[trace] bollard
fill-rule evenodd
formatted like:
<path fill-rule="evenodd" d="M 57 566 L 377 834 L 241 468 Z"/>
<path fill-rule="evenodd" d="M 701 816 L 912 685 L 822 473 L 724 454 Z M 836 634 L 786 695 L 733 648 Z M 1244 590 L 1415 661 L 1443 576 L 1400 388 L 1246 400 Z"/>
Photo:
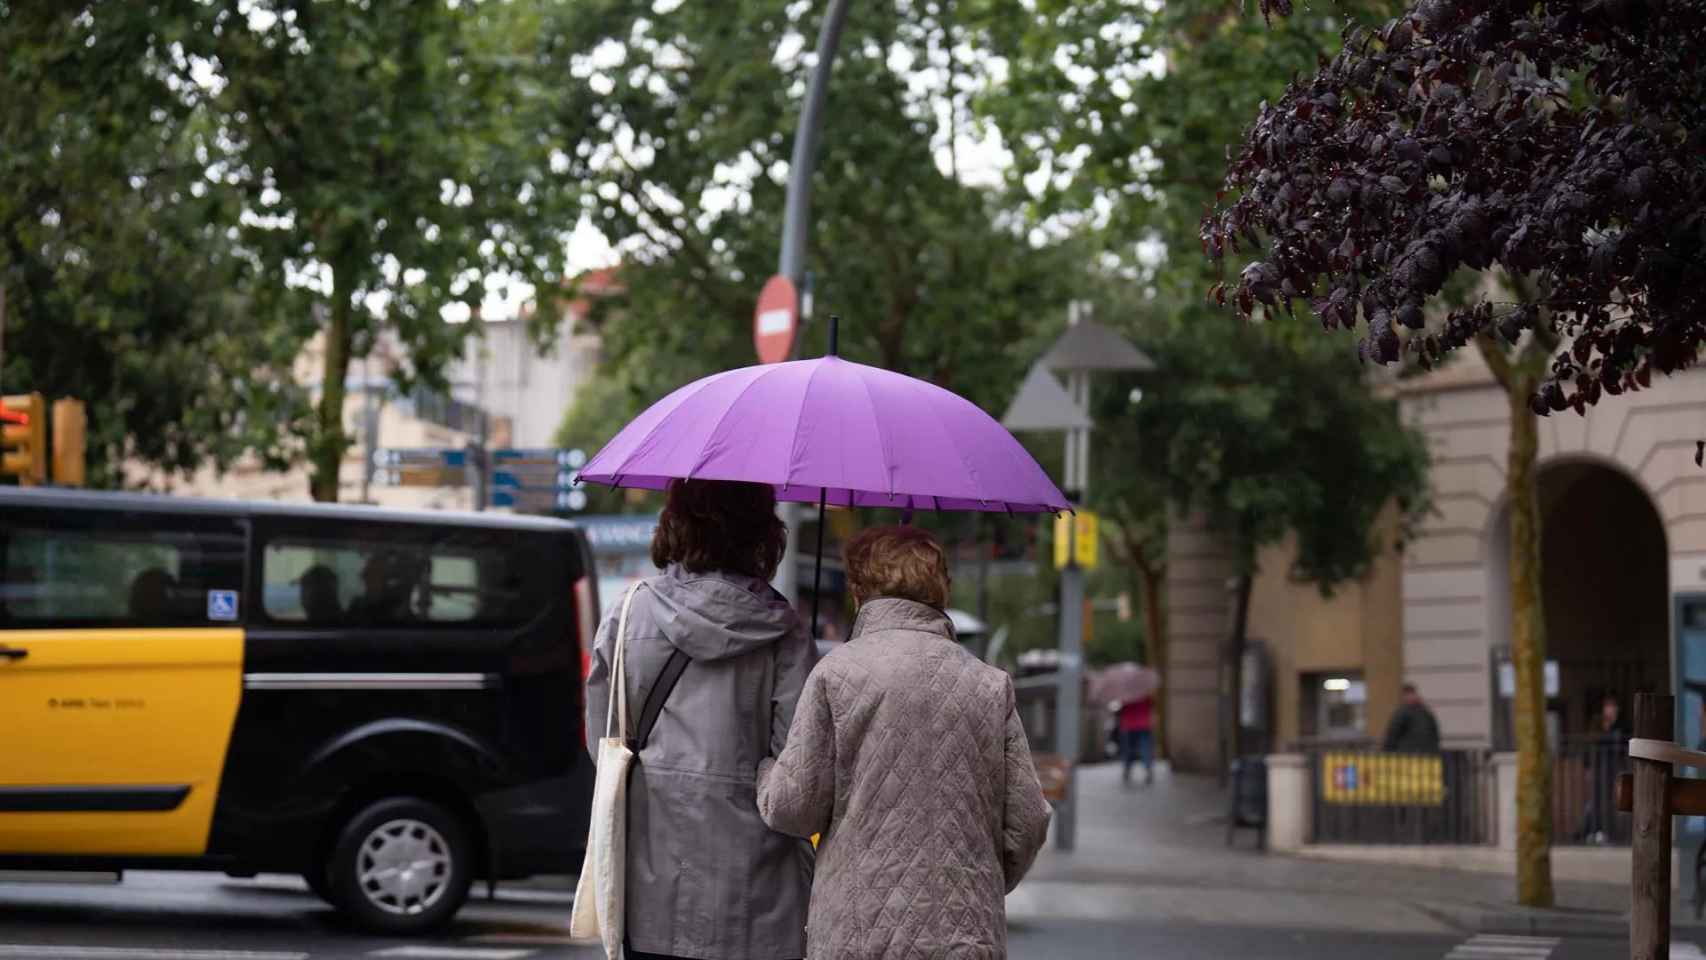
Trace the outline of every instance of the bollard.
<path fill-rule="evenodd" d="M 1633 812 L 1632 859 L 1632 904 L 1630 924 L 1631 960 L 1668 960 L 1670 952 L 1672 824 L 1671 795 L 1672 766 L 1668 762 L 1632 757 L 1631 797 Z M 1667 695 L 1637 694 L 1634 703 L 1633 735 L 1637 738 L 1670 742 L 1674 734 L 1674 697 Z"/>

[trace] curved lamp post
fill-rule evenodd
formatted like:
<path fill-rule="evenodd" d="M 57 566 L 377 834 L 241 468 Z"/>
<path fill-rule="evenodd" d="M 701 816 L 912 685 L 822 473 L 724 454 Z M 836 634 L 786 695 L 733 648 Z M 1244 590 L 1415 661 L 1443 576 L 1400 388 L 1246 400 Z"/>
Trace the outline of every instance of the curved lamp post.
<path fill-rule="evenodd" d="M 778 273 L 792 281 L 796 289 L 804 290 L 806 240 L 809 232 L 811 188 L 828 89 L 835 57 L 851 0 L 832 0 L 821 29 L 816 50 L 817 62 L 810 80 L 805 104 L 799 117 L 790 164 L 778 267 Z M 788 532 L 786 547 L 776 582 L 777 589 L 792 603 L 797 600 L 799 590 L 798 579 L 799 548 L 797 531 L 801 511 L 798 504 L 786 503 L 780 507 Z M 794 349 L 797 355 L 800 339 L 796 334 Z M 825 521 L 820 511 L 819 525 Z"/>

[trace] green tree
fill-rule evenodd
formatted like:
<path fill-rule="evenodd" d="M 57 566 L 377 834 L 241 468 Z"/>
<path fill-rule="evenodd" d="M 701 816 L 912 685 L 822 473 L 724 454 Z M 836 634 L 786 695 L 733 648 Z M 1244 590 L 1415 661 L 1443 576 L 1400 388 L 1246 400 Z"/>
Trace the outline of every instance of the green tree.
<path fill-rule="evenodd" d="M 589 385 L 570 414 L 565 435 L 599 442 L 643 405 L 699 375 L 754 362 L 750 323 L 758 289 L 777 263 L 790 138 L 811 64 L 807 38 L 816 34 L 818 9 L 749 0 L 719 4 L 682 4 L 666 13 L 614 0 L 590 0 L 561 9 L 551 49 L 567 52 L 561 69 L 571 78 L 559 112 L 556 137 L 570 159 L 564 175 L 586 185 L 584 212 L 622 249 L 625 296 L 604 306 L 605 372 L 621 385 Z M 1066 297 L 1092 260 L 1069 241 L 1034 242 L 1000 187 L 968 184 L 951 144 L 973 132 L 967 107 L 988 66 L 956 49 L 983 43 L 977 27 L 951 21 L 935 3 L 855 4 L 837 60 L 814 191 L 811 241 L 816 327 L 802 332 L 801 356 L 819 353 L 825 314 L 842 315 L 842 354 L 934 381 L 997 410 L 1042 344 L 1036 330 L 1057 320 Z M 936 83 L 917 82 L 927 64 Z"/>
<path fill-rule="evenodd" d="M 1390 401 L 1372 404 L 1355 364 L 1296 335 L 1292 321 L 1247 334 L 1203 305 L 1201 292 L 1224 268 L 1202 258 L 1197 222 L 1215 198 L 1226 150 L 1240 139 L 1246 113 L 1282 91 L 1289 77 L 1337 51 L 1344 21 L 1394 9 L 1393 3 L 1363 2 L 1309 8 L 1267 29 L 1222 0 L 1191 0 L 1157 5 L 1039 0 L 1030 18 L 1008 18 L 989 7 L 990 36 L 1008 65 L 1009 80 L 977 97 L 977 112 L 998 126 L 1016 156 L 1011 179 L 1029 189 L 1031 218 L 1039 223 L 1090 223 L 1117 268 L 1101 289 L 1104 314 L 1158 361 L 1158 373 L 1121 378 L 1098 393 L 1094 505 L 1105 517 L 1110 551 L 1129 570 L 1144 599 L 1148 636 L 1165 637 L 1162 599 L 1169 514 L 1182 507 L 1203 509 L 1232 545 L 1242 582 L 1225 653 L 1234 671 L 1241 662 L 1249 584 L 1257 548 L 1292 529 L 1306 545 L 1298 573 L 1326 587 L 1361 574 L 1376 547 L 1370 533 L 1381 510 L 1396 497 L 1408 501 L 1410 517 L 1425 504 L 1425 462 L 1416 435 L 1401 430 Z M 1342 516 L 1322 509 L 1322 496 L 1347 464 L 1367 488 Z M 1317 381 L 1321 386 L 1291 398 L 1280 391 Z M 1132 386 L 1145 390 L 1142 404 L 1129 404 Z M 1164 651 L 1153 649 L 1153 663 L 1164 668 Z M 1319 457 L 1301 455 L 1325 440 Z"/>
<path fill-rule="evenodd" d="M 89 482 L 98 487 L 122 482 L 125 461 L 136 460 L 170 471 L 188 471 L 209 461 L 221 467 L 248 451 L 277 467 L 288 459 L 290 432 L 303 424 L 306 398 L 290 378 L 290 364 L 307 333 L 286 296 L 255 288 L 255 258 L 230 235 L 241 209 L 233 196 L 212 179 L 194 147 L 208 120 L 202 88 L 179 82 L 161 39 L 186 31 L 204 14 L 200 4 L 180 1 L 142 8 L 122 3 L 0 5 L 0 178 L 0 324 L 4 324 L 0 388 L 82 398 L 89 406 Z"/>
<path fill-rule="evenodd" d="M 1112 554 L 1129 567 L 1145 601 L 1148 636 L 1165 637 L 1162 597 L 1168 517 L 1172 514 L 1200 514 L 1227 546 L 1237 587 L 1224 656 L 1235 682 L 1245 648 L 1249 601 L 1260 549 L 1295 534 L 1298 552 L 1290 577 L 1314 583 L 1328 596 L 1340 584 L 1362 578 L 1379 552 L 1397 548 L 1430 506 L 1425 440 L 1401 421 L 1395 397 L 1373 393 L 1362 369 L 1337 345 L 1309 334 L 1306 321 L 1282 317 L 1250 328 L 1224 315 L 1203 317 L 1186 308 L 1175 316 L 1154 315 L 1131 331 L 1158 366 L 1155 373 L 1121 376 L 1096 392 L 1096 452 L 1091 504 L 1106 517 Z M 1394 540 L 1381 531 L 1381 515 L 1396 503 L 1400 523 Z M 1165 652 L 1152 640 L 1149 662 L 1165 670 Z M 1229 751 L 1240 748 L 1230 724 L 1224 733 Z M 1130 399 L 1133 386 L 1143 390 L 1140 403 Z"/>
<path fill-rule="evenodd" d="M 306 288 L 325 306 L 324 361 L 315 419 L 305 438 L 314 498 L 336 500 L 339 463 L 350 442 L 342 422 L 348 366 L 388 330 L 406 346 L 409 363 L 401 378 L 443 388 L 443 369 L 479 324 L 445 323 L 444 309 L 453 305 L 477 310 L 490 279 L 517 278 L 547 290 L 560 280 L 563 223 L 557 200 L 569 184 L 550 173 L 551 144 L 541 133 L 557 79 L 546 72 L 540 5 L 513 3 L 323 3 L 261 0 L 211 9 L 190 34 L 169 39 L 183 47 L 181 78 L 206 88 L 213 122 L 199 144 L 222 183 L 241 197 L 246 211 L 242 242 L 255 251 L 272 289 Z M 558 318 L 554 301 L 546 297 L 534 320 L 544 330 Z"/>
<path fill-rule="evenodd" d="M 1249 314 L 1258 302 L 1272 310 L 1308 299 L 1329 329 L 1367 323 L 1361 353 L 1384 364 L 1408 355 L 1430 365 L 1473 342 L 1507 396 L 1511 429 L 1506 480 L 1511 509 L 1512 657 L 1516 673 L 1519 898 L 1528 905 L 1550 905 L 1551 768 L 1543 714 L 1544 625 L 1541 597 L 1535 415 L 1585 408 L 1607 395 L 1647 387 L 1654 369 L 1664 374 L 1696 364 L 1703 338 L 1700 286 L 1686 280 L 1701 263 L 1706 191 L 1706 133 L 1701 106 L 1706 70 L 1693 48 L 1706 29 L 1706 11 L 1696 4 L 1642 6 L 1557 3 L 1482 5 L 1425 0 L 1377 28 L 1350 33 L 1345 49 L 1262 110 L 1228 169 L 1226 186 L 1237 199 L 1203 220 L 1204 247 L 1216 255 L 1265 243 L 1262 255 L 1216 296 Z M 1430 324 L 1429 311 L 1455 276 L 1497 269 L 1482 296 Z"/>

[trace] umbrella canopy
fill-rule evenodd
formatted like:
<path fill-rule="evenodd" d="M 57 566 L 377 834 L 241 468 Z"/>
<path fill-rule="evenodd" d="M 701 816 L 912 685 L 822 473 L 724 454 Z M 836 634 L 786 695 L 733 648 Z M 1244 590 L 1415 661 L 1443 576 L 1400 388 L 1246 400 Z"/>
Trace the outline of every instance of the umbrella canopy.
<path fill-rule="evenodd" d="M 1117 702 L 1123 704 L 1139 701 L 1152 696 L 1161 688 L 1160 675 L 1153 669 L 1131 662 L 1121 662 L 1100 670 L 1092 671 L 1088 679 L 1089 697 L 1092 702 L 1099 703 Z"/>
<path fill-rule="evenodd" d="M 746 367 L 706 377 L 677 390 L 638 416 L 579 471 L 580 480 L 622 487 L 663 489 L 676 477 L 771 483 L 780 499 L 854 507 L 966 511 L 1053 512 L 1071 509 L 1068 501 L 1033 458 L 1008 431 L 976 405 L 931 383 L 830 355 L 818 359 Z"/>

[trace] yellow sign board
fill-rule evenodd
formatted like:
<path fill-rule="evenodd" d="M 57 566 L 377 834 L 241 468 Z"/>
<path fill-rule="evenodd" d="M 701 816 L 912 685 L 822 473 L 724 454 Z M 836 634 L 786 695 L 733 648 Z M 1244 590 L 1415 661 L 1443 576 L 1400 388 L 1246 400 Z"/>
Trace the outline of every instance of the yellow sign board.
<path fill-rule="evenodd" d="M 1066 568 L 1070 561 L 1085 569 L 1094 569 L 1099 563 L 1099 520 L 1091 511 L 1081 510 L 1076 515 L 1062 514 L 1056 516 L 1054 534 L 1054 561 L 1057 569 Z"/>
<path fill-rule="evenodd" d="M 1329 804 L 1368 806 L 1440 806 L 1446 800 L 1442 758 L 1436 755 L 1379 754 L 1355 752 L 1327 752 L 1320 757 L 1320 778 L 1322 799 Z"/>

